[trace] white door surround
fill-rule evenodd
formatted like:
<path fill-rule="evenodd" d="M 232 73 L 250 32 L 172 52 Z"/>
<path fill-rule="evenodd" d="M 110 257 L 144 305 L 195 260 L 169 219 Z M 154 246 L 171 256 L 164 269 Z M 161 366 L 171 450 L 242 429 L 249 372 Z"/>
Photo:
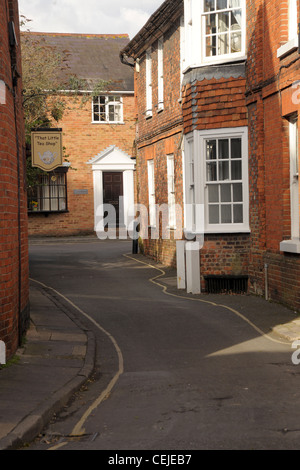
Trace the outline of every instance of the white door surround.
<path fill-rule="evenodd" d="M 92 164 L 94 192 L 94 229 L 95 231 L 99 230 L 98 221 L 103 219 L 103 172 L 123 172 L 123 201 L 124 225 L 128 227 L 128 216 L 129 210 L 134 204 L 134 181 L 135 161 L 126 153 L 114 145 L 112 145 L 87 162 L 87 164 Z"/>

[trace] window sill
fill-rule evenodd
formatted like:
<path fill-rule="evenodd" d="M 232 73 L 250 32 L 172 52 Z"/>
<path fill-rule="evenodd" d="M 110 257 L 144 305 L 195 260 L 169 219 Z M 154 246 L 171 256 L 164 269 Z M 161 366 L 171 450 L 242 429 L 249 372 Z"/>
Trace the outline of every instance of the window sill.
<path fill-rule="evenodd" d="M 44 215 L 55 214 L 67 213 L 70 211 L 66 210 L 55 210 L 51 211 L 35 210 L 37 211 L 32 210 L 28 210 L 28 215 L 32 215 L 31 214 L 35 215 L 40 214 Z"/>
<path fill-rule="evenodd" d="M 283 58 L 287 55 L 291 53 L 298 48 L 298 38 L 296 37 L 289 41 L 278 49 L 277 50 L 277 58 Z"/>
<path fill-rule="evenodd" d="M 300 239 L 294 239 L 292 240 L 286 240 L 281 242 L 280 245 L 280 251 L 285 252 L 297 254 L 300 254 Z"/>
<path fill-rule="evenodd" d="M 185 233 L 193 237 L 197 236 L 210 235 L 227 235 L 234 234 L 232 235 L 243 234 L 249 234 L 250 236 L 251 230 L 249 229 L 224 229 L 222 228 L 218 230 L 207 229 L 202 232 L 193 231 L 185 229 Z"/>
<path fill-rule="evenodd" d="M 98 125 L 124 125 L 125 123 L 124 121 L 116 122 L 112 122 L 114 121 L 110 122 L 104 121 L 100 122 L 96 121 L 92 121 L 91 124 Z"/>
<path fill-rule="evenodd" d="M 248 234 L 246 233 L 251 233 L 250 227 L 246 224 L 236 224 L 231 225 L 227 224 L 222 226 L 222 224 L 218 226 L 207 227 L 204 232 L 206 234 L 228 234 L 243 233 Z"/>
<path fill-rule="evenodd" d="M 185 74 L 190 70 L 197 68 L 205 67 L 209 66 L 213 66 L 228 65 L 233 64 L 238 62 L 242 62 L 246 61 L 247 57 L 246 55 L 241 55 L 243 56 L 235 57 L 230 57 L 212 61 L 208 60 L 201 63 L 195 63 L 188 66 L 186 68 L 183 72 L 183 74 Z"/>

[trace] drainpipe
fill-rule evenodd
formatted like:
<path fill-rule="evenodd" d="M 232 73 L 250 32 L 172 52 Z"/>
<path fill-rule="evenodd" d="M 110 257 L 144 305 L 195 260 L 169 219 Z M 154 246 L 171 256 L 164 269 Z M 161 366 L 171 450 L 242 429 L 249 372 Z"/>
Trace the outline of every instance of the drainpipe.
<path fill-rule="evenodd" d="M 265 263 L 265 300 L 268 300 L 269 297 L 268 292 L 268 265 L 269 264 Z"/>
<path fill-rule="evenodd" d="M 135 67 L 135 64 L 134 63 L 130 63 L 127 59 L 125 54 L 122 52 L 121 51 L 120 56 L 121 63 L 130 67 L 133 68 Z"/>

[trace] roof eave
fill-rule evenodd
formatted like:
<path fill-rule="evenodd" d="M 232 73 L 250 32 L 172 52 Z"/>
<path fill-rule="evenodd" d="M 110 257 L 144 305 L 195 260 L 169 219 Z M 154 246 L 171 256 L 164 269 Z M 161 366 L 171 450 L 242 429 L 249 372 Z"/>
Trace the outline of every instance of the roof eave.
<path fill-rule="evenodd" d="M 183 12 L 183 0 L 166 0 L 151 16 L 144 26 L 126 46 L 120 53 L 121 60 L 126 60 L 125 58 L 137 59 L 155 40 L 162 36 L 179 17 Z"/>

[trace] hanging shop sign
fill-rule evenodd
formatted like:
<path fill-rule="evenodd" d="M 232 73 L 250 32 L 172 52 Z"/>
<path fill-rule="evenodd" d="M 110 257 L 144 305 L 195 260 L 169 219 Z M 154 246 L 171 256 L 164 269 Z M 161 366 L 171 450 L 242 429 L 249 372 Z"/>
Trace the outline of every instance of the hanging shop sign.
<path fill-rule="evenodd" d="M 48 172 L 52 171 L 56 168 L 63 165 L 63 158 L 62 135 L 62 129 L 39 129 L 31 131 L 31 142 L 32 164 L 33 167 L 37 167 L 43 170 Z"/>

